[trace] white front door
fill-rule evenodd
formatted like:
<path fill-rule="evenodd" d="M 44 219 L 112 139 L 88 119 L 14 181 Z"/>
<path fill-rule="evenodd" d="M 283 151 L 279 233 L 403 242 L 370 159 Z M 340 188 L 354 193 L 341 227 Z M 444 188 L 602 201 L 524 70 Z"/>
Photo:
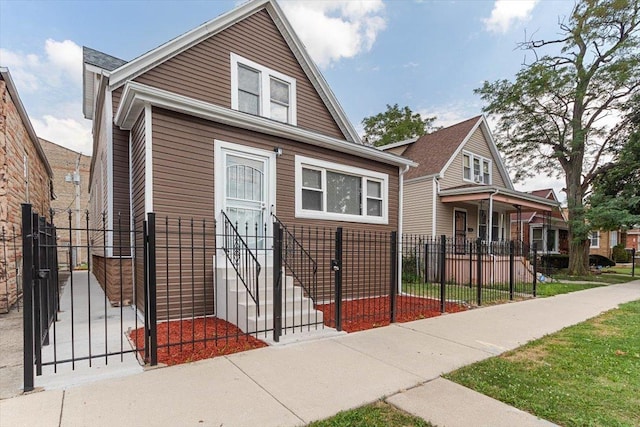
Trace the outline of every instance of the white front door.
<path fill-rule="evenodd" d="M 216 155 L 222 162 L 216 161 L 216 191 L 217 208 L 223 211 L 227 216 L 251 249 L 266 249 L 265 241 L 270 228 L 266 224 L 270 222 L 269 216 L 269 209 L 273 202 L 273 168 L 272 153 L 265 151 L 228 143 L 216 142 Z"/>

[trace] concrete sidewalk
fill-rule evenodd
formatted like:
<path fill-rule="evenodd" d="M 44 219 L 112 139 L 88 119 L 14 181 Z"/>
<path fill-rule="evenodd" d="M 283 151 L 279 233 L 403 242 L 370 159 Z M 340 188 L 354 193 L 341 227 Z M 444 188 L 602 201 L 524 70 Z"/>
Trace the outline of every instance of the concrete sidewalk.
<path fill-rule="evenodd" d="M 547 422 L 439 378 L 441 374 L 517 347 L 529 341 L 593 317 L 622 303 L 640 299 L 640 280 L 625 284 L 596 288 L 554 297 L 489 307 L 315 341 L 270 347 L 174 367 L 155 369 L 126 377 L 106 380 L 60 390 L 50 390 L 0 401 L 0 426 L 101 426 L 124 425 L 167 426 L 275 426 L 302 425 L 382 398 L 440 426 L 550 425 Z"/>

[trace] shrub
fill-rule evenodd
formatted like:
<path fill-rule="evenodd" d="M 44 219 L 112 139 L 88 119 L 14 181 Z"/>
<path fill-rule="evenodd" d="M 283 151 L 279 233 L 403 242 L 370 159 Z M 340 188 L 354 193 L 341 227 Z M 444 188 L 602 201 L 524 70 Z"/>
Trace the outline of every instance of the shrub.
<path fill-rule="evenodd" d="M 622 244 L 619 244 L 614 247 L 612 251 L 612 255 L 613 261 L 618 262 L 620 262 L 624 263 L 629 262 L 630 258 L 630 254 L 629 253 L 624 247 Z"/>
<path fill-rule="evenodd" d="M 417 261 L 415 256 L 411 255 L 407 256 L 403 256 L 402 265 L 402 282 L 415 282 L 419 280 L 419 274 L 417 266 Z"/>

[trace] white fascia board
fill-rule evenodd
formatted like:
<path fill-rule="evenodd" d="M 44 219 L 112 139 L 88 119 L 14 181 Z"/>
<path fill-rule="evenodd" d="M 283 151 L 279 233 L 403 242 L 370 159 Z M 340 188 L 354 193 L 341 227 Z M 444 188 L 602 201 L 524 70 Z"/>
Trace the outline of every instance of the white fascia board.
<path fill-rule="evenodd" d="M 491 131 L 484 115 L 482 115 L 481 122 L 484 134 L 489 143 L 489 147 L 492 153 L 498 167 L 498 169 L 504 181 L 507 185 L 509 189 L 514 190 L 514 186 L 512 181 L 509 175 L 508 171 L 498 150 Z"/>
<path fill-rule="evenodd" d="M 258 11 L 264 5 L 272 0 L 253 0 L 245 3 L 171 40 L 112 71 L 111 76 L 111 89 L 113 90 L 123 85 L 129 80 L 133 79 L 143 73 L 163 62 L 177 55 L 195 45 L 205 39 L 225 29 Z"/>
<path fill-rule="evenodd" d="M 418 177 L 410 179 L 405 179 L 404 181 L 406 184 L 429 180 L 430 181 L 432 180 L 440 177 L 440 176 L 439 172 L 435 174 L 431 174 Z"/>
<path fill-rule="evenodd" d="M 473 187 L 469 187 L 456 189 L 442 190 L 440 192 L 440 196 L 459 195 L 482 193 L 493 194 L 502 194 L 519 198 L 553 207 L 559 207 L 559 203 L 554 201 L 529 194 L 501 187 L 489 186 L 477 186 Z"/>
<path fill-rule="evenodd" d="M 328 107 L 342 131 L 350 137 L 352 142 L 361 144 L 360 137 L 351 123 L 338 100 L 320 71 L 317 67 L 286 17 L 284 13 L 276 1 L 270 1 L 267 6 L 267 10 L 292 50 L 295 56 L 317 91 Z"/>
<path fill-rule="evenodd" d="M 136 119 L 146 104 L 232 126 L 302 142 L 321 147 L 396 166 L 409 166 L 414 167 L 418 164 L 405 158 L 390 153 L 382 152 L 374 148 L 338 139 L 323 135 L 291 125 L 233 110 L 135 82 L 128 82 L 125 86 L 122 97 L 114 122 L 123 129 L 130 130 L 134 124 Z"/>
<path fill-rule="evenodd" d="M 413 137 L 415 138 L 411 138 L 393 143 L 392 143 L 377 147 L 376 148 L 382 151 L 386 151 L 390 149 L 396 148 L 402 146 L 411 144 L 415 142 L 420 138 L 418 137 Z"/>
<path fill-rule="evenodd" d="M 464 148 L 466 144 L 469 140 L 475 131 L 480 125 L 482 119 L 478 119 L 476 123 L 456 149 L 445 165 L 443 167 L 439 174 L 444 177 L 445 172 L 459 154 Z"/>

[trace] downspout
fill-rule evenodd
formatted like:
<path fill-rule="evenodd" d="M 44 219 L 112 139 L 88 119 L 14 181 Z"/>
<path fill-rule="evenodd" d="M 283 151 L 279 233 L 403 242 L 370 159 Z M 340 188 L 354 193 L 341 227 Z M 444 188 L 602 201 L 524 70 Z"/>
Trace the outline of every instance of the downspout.
<path fill-rule="evenodd" d="M 403 190 L 404 174 L 408 171 L 410 166 L 406 164 L 404 168 L 399 168 L 399 207 L 398 216 L 399 214 L 398 223 L 398 233 L 397 242 L 398 248 L 402 248 L 403 224 Z M 402 251 L 397 249 L 397 261 L 398 269 L 397 273 L 398 287 L 398 293 L 402 292 Z"/>
<path fill-rule="evenodd" d="M 431 234 L 435 239 L 437 231 L 437 198 L 440 192 L 440 183 L 439 179 L 440 177 L 440 173 L 434 176 L 432 183 L 432 230 Z"/>

